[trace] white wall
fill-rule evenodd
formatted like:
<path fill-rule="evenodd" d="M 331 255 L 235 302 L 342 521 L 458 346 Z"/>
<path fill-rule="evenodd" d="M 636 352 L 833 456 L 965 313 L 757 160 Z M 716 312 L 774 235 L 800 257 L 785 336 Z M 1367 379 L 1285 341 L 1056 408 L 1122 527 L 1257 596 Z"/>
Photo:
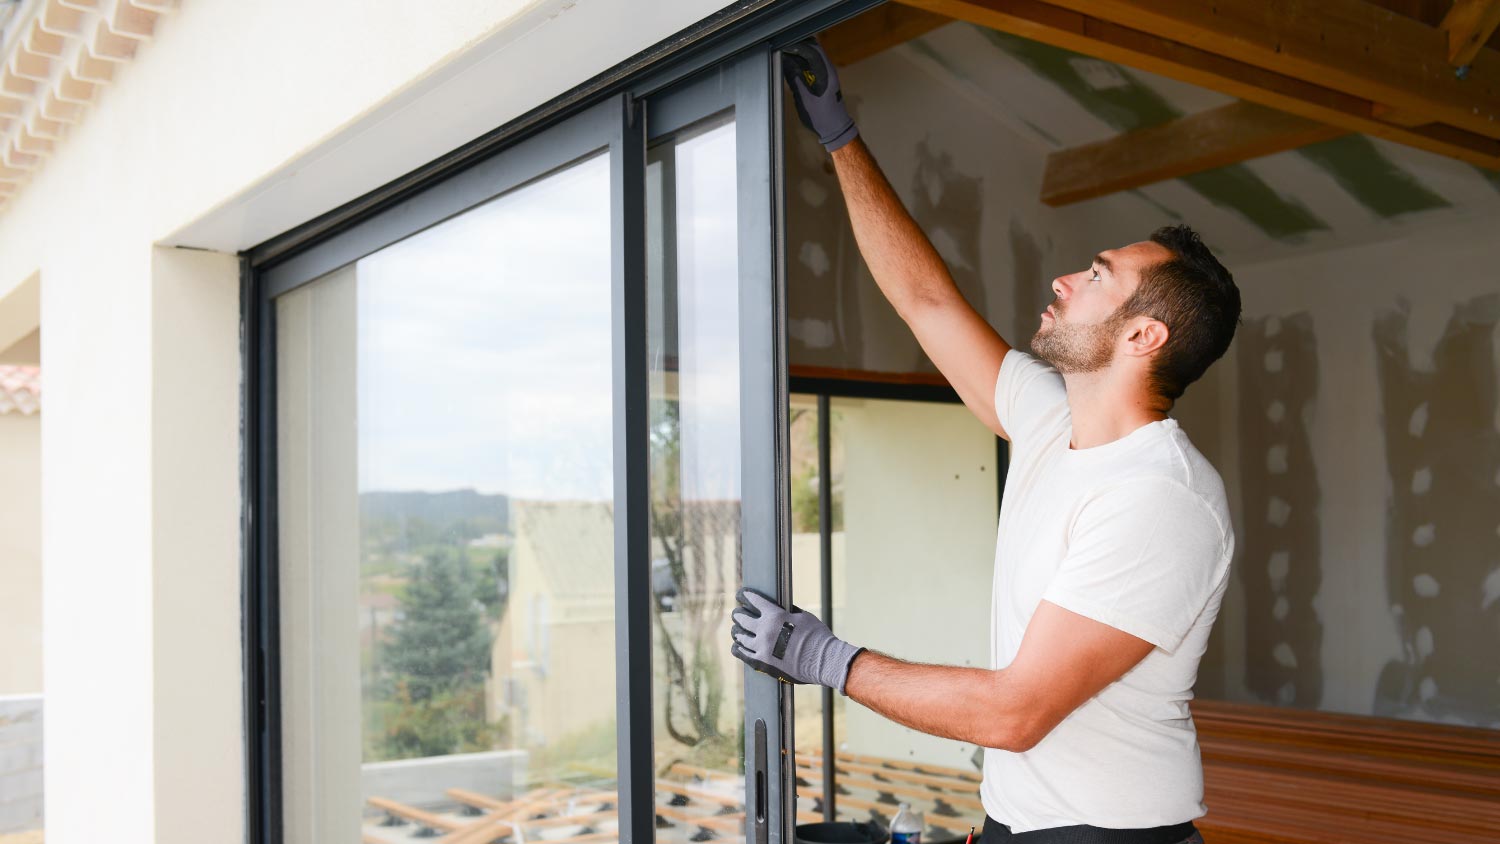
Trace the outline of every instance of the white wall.
<path fill-rule="evenodd" d="M 724 6 L 723 0 L 675 0 L 646 4 L 614 0 L 400 3 L 389 0 L 326 0 L 322 2 L 189 0 L 166 18 L 0 217 L 0 343 L 30 332 L 44 314 L 48 407 L 42 423 L 45 671 L 48 691 L 46 794 L 49 842 L 231 840 L 244 828 L 239 609 L 239 269 L 230 254 L 306 221 L 530 109 Z M 162 248 L 161 244 L 211 248 L 221 255 Z"/>
<path fill-rule="evenodd" d="M 0 658 L 0 695 L 40 693 L 43 689 L 42 662 L 42 592 L 40 487 L 41 483 L 41 415 L 0 414 L 0 641 L 4 656 Z"/>
<path fill-rule="evenodd" d="M 1292 467 L 1317 485 L 1312 539 L 1303 550 L 1319 576 L 1309 619 L 1321 633 L 1320 643 L 1306 630 L 1284 632 L 1294 653 L 1309 645 L 1321 670 L 1321 695 L 1297 706 L 1500 727 L 1499 669 L 1480 639 L 1500 613 L 1500 508 L 1466 517 L 1468 506 L 1491 508 L 1500 488 L 1500 413 L 1492 374 L 1500 370 L 1500 329 L 1495 327 L 1500 295 L 1500 247 L 1493 238 L 1494 220 L 1480 220 L 1435 232 L 1234 268 L 1244 299 L 1246 325 L 1236 340 L 1239 355 L 1277 352 L 1275 345 L 1254 346 L 1272 316 L 1281 337 L 1301 314 L 1316 344 L 1311 363 L 1317 391 L 1300 421 L 1310 446 L 1312 466 Z M 1266 700 L 1245 686 L 1247 663 L 1265 662 L 1279 640 L 1254 637 L 1274 619 L 1248 615 L 1254 608 L 1226 603 L 1216 634 L 1226 636 L 1222 667 L 1231 697 Z M 1381 383 L 1375 326 L 1379 320 L 1408 311 L 1405 363 L 1435 386 L 1432 395 Z M 1266 424 L 1266 409 L 1240 398 L 1237 411 L 1223 415 L 1224 442 L 1244 448 Z M 1220 466 L 1230 487 L 1249 490 L 1265 455 L 1226 450 Z M 1462 317 L 1486 329 L 1459 361 L 1434 356 Z M 1471 431 L 1455 456 L 1443 440 L 1444 425 L 1475 414 L 1493 414 L 1489 431 Z M 1266 530 L 1266 500 L 1246 496 L 1237 509 L 1242 551 L 1251 532 Z M 1408 665 L 1416 690 L 1400 705 L 1376 692 L 1384 669 L 1402 673 Z M 1238 393 L 1250 388 L 1245 379 L 1269 364 L 1258 355 L 1249 361 L 1227 360 L 1218 365 Z M 1414 472 L 1389 464 L 1392 452 L 1431 469 L 1430 492 L 1411 496 Z M 1236 560 L 1242 602 L 1246 583 L 1271 577 L 1267 559 L 1245 559 Z M 1433 558 L 1414 535 L 1424 522 L 1436 529 Z M 1454 688 L 1467 677 L 1479 692 Z M 1286 366 L 1298 359 L 1287 349 Z M 1427 407 L 1420 415 L 1406 405 Z"/>
<path fill-rule="evenodd" d="M 41 415 L 0 414 L 0 641 L 4 643 L 4 658 L 0 660 L 0 695 L 33 694 L 42 692 L 41 545 L 40 493 L 41 489 Z M 0 364 L 37 366 L 40 362 L 40 332 L 35 330 L 6 347 L 0 346 Z"/>
<path fill-rule="evenodd" d="M 912 402 L 834 400 L 843 447 L 844 533 L 847 549 L 843 563 L 845 608 L 835 616 L 838 634 L 862 645 L 908 660 L 977 667 L 990 667 L 989 611 L 998 513 L 995 438 L 961 405 Z M 858 705 L 846 705 L 847 730 L 839 741 L 851 751 L 967 769 L 975 746 L 918 733 Z"/>

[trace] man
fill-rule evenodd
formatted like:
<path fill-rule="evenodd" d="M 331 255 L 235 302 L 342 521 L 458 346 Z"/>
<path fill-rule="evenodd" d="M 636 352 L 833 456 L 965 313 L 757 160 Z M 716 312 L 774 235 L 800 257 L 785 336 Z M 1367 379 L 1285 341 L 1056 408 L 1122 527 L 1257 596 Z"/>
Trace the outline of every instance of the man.
<path fill-rule="evenodd" d="M 823 684 L 910 728 L 986 747 L 981 798 L 987 814 L 982 841 L 1164 844 L 1202 841 L 1191 821 L 1203 815 L 1201 762 L 1188 706 L 1198 666 L 1227 581 L 1234 540 L 1221 479 L 1168 414 L 1177 396 L 1228 348 L 1240 312 L 1239 294 L 1230 275 L 1186 226 L 1160 230 L 1150 240 L 1100 252 L 1086 269 L 1053 280 L 1054 301 L 1041 316 L 1030 355 L 1013 349 L 963 299 L 939 256 L 890 188 L 844 108 L 835 69 L 811 40 L 788 50 L 784 61 L 799 113 L 832 154 L 859 248 L 880 288 L 974 415 L 1011 444 L 1011 460 L 999 526 L 991 610 L 992 669 L 913 664 L 840 641 L 815 617 L 745 588 L 734 616 L 732 652 L 751 666 L 790 682 Z"/>

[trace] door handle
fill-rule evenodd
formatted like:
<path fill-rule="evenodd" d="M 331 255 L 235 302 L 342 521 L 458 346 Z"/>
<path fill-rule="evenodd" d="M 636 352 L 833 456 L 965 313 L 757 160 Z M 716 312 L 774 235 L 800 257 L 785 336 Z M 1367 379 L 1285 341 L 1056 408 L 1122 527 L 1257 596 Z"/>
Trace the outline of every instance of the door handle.
<path fill-rule="evenodd" d="M 769 801 L 768 786 L 766 733 L 765 720 L 757 719 L 754 724 L 753 746 L 754 750 L 753 793 L 753 805 L 747 814 L 751 828 L 746 840 L 759 844 L 768 844 L 768 805 Z"/>

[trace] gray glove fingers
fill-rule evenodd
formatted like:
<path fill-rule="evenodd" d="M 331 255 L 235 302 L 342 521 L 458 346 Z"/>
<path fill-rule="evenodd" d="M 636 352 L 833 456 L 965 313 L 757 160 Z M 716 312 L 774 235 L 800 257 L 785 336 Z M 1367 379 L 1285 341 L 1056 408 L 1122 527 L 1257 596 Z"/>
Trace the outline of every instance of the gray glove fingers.
<path fill-rule="evenodd" d="M 752 587 L 744 586 L 739 589 L 736 595 L 737 602 L 754 618 L 760 618 L 763 611 L 774 608 L 779 609 L 779 604 L 770 596 Z"/>
<path fill-rule="evenodd" d="M 731 649 L 732 654 L 758 672 L 775 678 L 783 682 L 798 684 L 803 682 L 778 669 L 770 664 L 755 658 L 736 644 Z"/>
<path fill-rule="evenodd" d="M 837 71 L 816 39 L 808 39 L 784 48 L 783 72 L 790 83 L 799 85 L 814 97 L 820 97 L 832 86 L 837 86 Z"/>
<path fill-rule="evenodd" d="M 747 611 L 742 608 L 738 608 L 731 612 L 731 620 L 734 625 L 754 636 L 756 626 L 754 622 L 758 617 L 752 615 Z"/>
<path fill-rule="evenodd" d="M 736 646 L 742 646 L 749 647 L 753 643 L 749 640 L 755 639 L 755 634 L 738 623 L 733 623 L 731 631 L 731 635 L 734 640 Z"/>

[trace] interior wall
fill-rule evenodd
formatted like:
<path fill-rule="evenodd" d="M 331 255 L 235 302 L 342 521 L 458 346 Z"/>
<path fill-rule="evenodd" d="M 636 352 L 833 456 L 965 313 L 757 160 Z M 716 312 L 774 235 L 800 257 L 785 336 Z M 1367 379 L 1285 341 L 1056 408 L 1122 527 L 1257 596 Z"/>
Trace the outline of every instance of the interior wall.
<path fill-rule="evenodd" d="M 945 259 L 959 287 L 972 304 L 1012 342 L 1023 347 L 1039 323 L 1039 314 L 1052 298 L 1047 284 L 1058 274 L 1082 268 L 1092 254 L 1068 233 L 1073 214 L 1051 210 L 1037 202 L 1045 151 L 1012 129 L 1002 115 L 979 107 L 965 93 L 897 51 L 887 51 L 839 70 L 846 99 L 865 139 L 898 194 Z M 785 140 L 790 363 L 795 365 L 895 372 L 935 372 L 910 332 L 879 291 L 858 253 L 829 156 L 788 105 Z"/>
<path fill-rule="evenodd" d="M 991 660 L 988 613 L 998 515 L 995 437 L 958 404 L 835 399 L 843 450 L 844 584 L 844 608 L 834 614 L 838 634 L 869 648 L 905 659 L 955 665 L 988 666 Z M 859 706 L 846 707 L 846 730 L 839 736 L 840 746 L 852 752 L 968 769 L 977 746 L 920 733 Z"/>
<path fill-rule="evenodd" d="M 1237 606 L 1226 605 L 1215 634 L 1220 662 L 1204 665 L 1231 699 L 1500 728 L 1500 552 L 1500 287 L 1494 267 L 1500 256 L 1490 220 L 1462 226 L 1299 257 L 1232 268 L 1243 294 L 1245 312 L 1233 363 L 1220 371 L 1232 377 L 1240 412 L 1226 416 L 1219 436 L 1236 443 L 1237 458 L 1219 464 L 1230 486 L 1238 488 Z"/>

